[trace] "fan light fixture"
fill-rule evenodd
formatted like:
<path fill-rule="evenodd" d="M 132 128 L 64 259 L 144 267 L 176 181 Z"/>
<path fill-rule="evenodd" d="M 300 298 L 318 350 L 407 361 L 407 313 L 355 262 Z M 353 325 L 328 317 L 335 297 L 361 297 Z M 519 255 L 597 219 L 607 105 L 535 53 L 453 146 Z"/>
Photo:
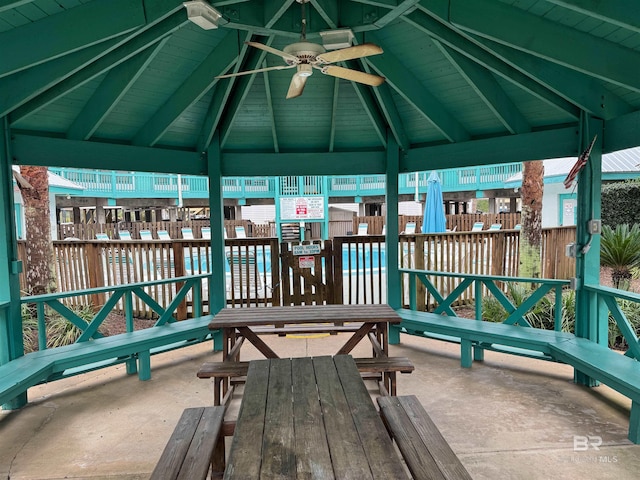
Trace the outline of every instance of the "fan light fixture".
<path fill-rule="evenodd" d="M 341 30 L 321 31 L 320 34 L 323 45 L 326 50 L 333 50 L 351 47 L 354 36 L 353 32 L 349 29 L 339 29 Z"/>
<path fill-rule="evenodd" d="M 203 0 L 194 0 L 182 3 L 187 10 L 188 19 L 202 28 L 206 30 L 214 29 L 218 28 L 218 21 L 223 15 L 212 6 Z"/>

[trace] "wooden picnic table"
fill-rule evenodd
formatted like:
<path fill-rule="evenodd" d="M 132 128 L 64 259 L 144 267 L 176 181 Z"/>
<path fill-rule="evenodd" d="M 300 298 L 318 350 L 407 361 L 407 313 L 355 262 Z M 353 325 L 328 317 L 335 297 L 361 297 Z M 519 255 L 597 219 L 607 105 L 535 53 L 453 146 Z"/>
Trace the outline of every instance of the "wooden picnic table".
<path fill-rule="evenodd" d="M 223 330 L 223 361 L 238 361 L 241 346 L 245 338 L 251 343 L 267 358 L 279 358 L 276 354 L 258 335 L 272 333 L 307 333 L 318 332 L 329 333 L 352 332 L 351 336 L 338 351 L 336 355 L 349 354 L 362 339 L 367 337 L 372 345 L 373 357 L 381 357 L 388 356 L 388 324 L 400 324 L 401 318 L 393 309 L 384 303 L 374 305 L 326 305 L 278 306 L 259 308 L 234 308 L 224 309 L 214 315 L 209 325 L 210 330 Z"/>
<path fill-rule="evenodd" d="M 340 355 L 309 358 L 251 360 L 224 479 L 294 479 L 298 478 L 328 480 L 337 478 L 368 479 L 395 479 L 408 478 L 405 468 L 379 415 L 351 356 Z"/>

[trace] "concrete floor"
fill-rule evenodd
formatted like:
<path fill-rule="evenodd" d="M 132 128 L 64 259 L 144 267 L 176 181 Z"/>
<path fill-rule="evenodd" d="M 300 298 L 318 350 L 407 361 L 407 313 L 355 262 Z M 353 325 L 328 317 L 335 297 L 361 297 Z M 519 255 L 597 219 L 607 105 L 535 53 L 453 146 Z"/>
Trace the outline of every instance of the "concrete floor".
<path fill-rule="evenodd" d="M 391 355 L 408 356 L 417 367 L 413 374 L 399 376 L 398 394 L 416 394 L 474 479 L 611 479 L 622 480 L 640 478 L 640 447 L 627 440 L 630 400 L 603 386 L 591 390 L 572 384 L 572 369 L 568 366 L 488 352 L 484 363 L 475 363 L 472 369 L 461 369 L 459 362 L 459 351 L 456 345 L 403 335 L 401 345 L 391 346 Z M 221 354 L 210 352 L 210 343 L 152 357 L 152 379 L 146 383 L 126 374 L 123 365 L 29 389 L 29 406 L 20 410 L 0 413 L 0 479 L 148 479 L 184 407 L 213 404 L 211 382 L 194 376 L 202 361 L 220 360 Z M 334 354 L 345 335 L 312 338 L 267 338 L 268 343 L 283 356 Z M 243 359 L 260 358 L 248 344 L 243 349 Z M 371 350 L 364 344 L 354 352 L 354 356 L 368 356 Z M 589 436 L 593 444 L 601 443 L 597 450 L 582 440 Z M 235 400 L 228 414 L 232 415 L 240 400 Z"/>

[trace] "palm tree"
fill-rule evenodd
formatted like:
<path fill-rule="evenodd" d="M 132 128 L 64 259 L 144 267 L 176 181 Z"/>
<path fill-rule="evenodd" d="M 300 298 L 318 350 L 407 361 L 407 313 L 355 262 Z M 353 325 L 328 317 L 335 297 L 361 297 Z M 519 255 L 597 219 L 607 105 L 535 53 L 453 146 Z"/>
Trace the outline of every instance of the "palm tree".
<path fill-rule="evenodd" d="M 519 277 L 542 278 L 541 246 L 542 242 L 542 201 L 544 185 L 544 162 L 540 160 L 533 161 L 524 162 L 522 187 L 521 192 L 522 203 L 520 240 L 519 251 L 520 262 L 519 267 Z"/>
<path fill-rule="evenodd" d="M 631 227 L 627 224 L 619 224 L 613 229 L 607 225 L 603 226 L 601 241 L 600 265 L 612 268 L 611 275 L 612 282 L 615 288 L 628 287 L 632 278 L 631 270 L 636 267 L 640 266 L 640 227 L 637 223 Z"/>

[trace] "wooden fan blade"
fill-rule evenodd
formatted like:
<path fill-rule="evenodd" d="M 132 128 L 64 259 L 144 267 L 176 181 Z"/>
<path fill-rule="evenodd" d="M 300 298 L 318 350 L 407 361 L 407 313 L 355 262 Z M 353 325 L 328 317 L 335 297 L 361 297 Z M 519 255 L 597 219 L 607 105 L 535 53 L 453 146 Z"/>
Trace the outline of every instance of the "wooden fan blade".
<path fill-rule="evenodd" d="M 297 65 L 285 65 L 279 66 L 269 67 L 258 69 L 240 72 L 229 74 L 216 76 L 215 78 L 227 78 L 245 75 L 275 70 L 280 70 L 293 68 Z"/>
<path fill-rule="evenodd" d="M 296 64 L 300 62 L 298 58 L 293 55 L 286 53 L 285 52 L 263 44 L 256 42 L 247 41 L 246 44 L 251 46 L 268 52 L 277 55 L 286 60 L 296 63 Z"/>
<path fill-rule="evenodd" d="M 317 59 L 324 63 L 330 63 L 349 60 L 383 53 L 382 48 L 372 43 L 364 43 L 364 44 L 333 51 L 324 53 L 317 56 Z"/>
<path fill-rule="evenodd" d="M 297 73 L 293 75 L 287 94 L 286 99 L 294 98 L 300 96 L 303 92 L 308 76 L 303 76 Z"/>
<path fill-rule="evenodd" d="M 380 76 L 359 71 L 336 66 L 331 65 L 329 66 L 322 67 L 321 72 L 328 75 L 364 84 L 372 86 L 380 86 L 385 80 L 385 78 Z"/>

